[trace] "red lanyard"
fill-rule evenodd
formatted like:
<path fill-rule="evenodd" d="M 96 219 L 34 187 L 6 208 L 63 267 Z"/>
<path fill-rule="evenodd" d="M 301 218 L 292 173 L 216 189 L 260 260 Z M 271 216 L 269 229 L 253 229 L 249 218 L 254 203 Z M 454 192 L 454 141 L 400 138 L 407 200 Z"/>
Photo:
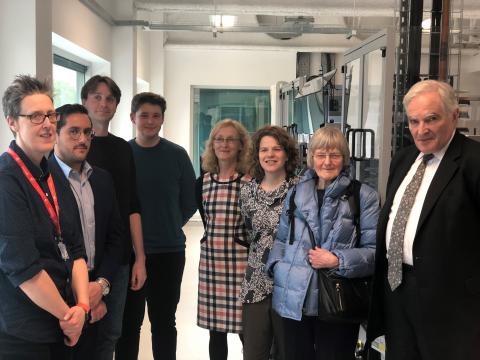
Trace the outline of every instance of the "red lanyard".
<path fill-rule="evenodd" d="M 55 189 L 54 183 L 51 175 L 48 176 L 47 183 L 48 187 L 52 196 L 55 207 L 54 209 L 48 198 L 22 160 L 15 151 L 8 147 L 8 152 L 10 156 L 14 159 L 21 169 L 25 176 L 36 191 L 42 199 L 50 217 L 55 227 L 56 235 L 61 238 L 61 231 L 59 219 L 59 211 L 58 202 Z"/>

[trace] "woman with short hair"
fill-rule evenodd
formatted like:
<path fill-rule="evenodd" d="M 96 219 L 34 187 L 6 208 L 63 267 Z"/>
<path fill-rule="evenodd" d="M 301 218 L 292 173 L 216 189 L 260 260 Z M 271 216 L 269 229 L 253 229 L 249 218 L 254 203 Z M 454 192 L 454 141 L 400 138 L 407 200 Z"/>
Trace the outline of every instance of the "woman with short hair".
<path fill-rule="evenodd" d="M 362 183 L 359 190 L 359 219 L 354 218 L 347 193 L 352 180 L 349 174 L 349 149 L 345 138 L 339 129 L 327 126 L 316 131 L 309 143 L 308 168 L 295 187 L 290 190 L 285 201 L 276 238 L 268 260 L 266 268 L 274 280 L 273 299 L 273 307 L 283 319 L 285 334 L 285 360 L 353 360 L 359 329 L 359 323 L 340 323 L 326 322 L 318 319 L 318 292 L 317 269 L 329 269 L 338 275 L 348 278 L 366 277 L 373 274 L 376 238 L 376 227 L 379 211 L 379 200 L 377 191 Z M 358 219 L 359 234 L 356 224 Z M 317 245 L 312 248 L 312 241 Z"/>
<path fill-rule="evenodd" d="M 21 75 L 7 88 L 2 99 L 3 110 L 9 128 L 15 136 L 6 152 L 0 155 L 0 349 L 0 359 L 20 359 L 61 360 L 68 359 L 69 353 L 64 345 L 74 346 L 79 339 L 86 317 L 89 312 L 88 277 L 86 258 L 77 206 L 64 193 L 71 190 L 62 186 L 62 182 L 49 172 L 46 156 L 53 149 L 56 139 L 56 124 L 58 116 L 54 109 L 50 85 L 30 76 Z"/>

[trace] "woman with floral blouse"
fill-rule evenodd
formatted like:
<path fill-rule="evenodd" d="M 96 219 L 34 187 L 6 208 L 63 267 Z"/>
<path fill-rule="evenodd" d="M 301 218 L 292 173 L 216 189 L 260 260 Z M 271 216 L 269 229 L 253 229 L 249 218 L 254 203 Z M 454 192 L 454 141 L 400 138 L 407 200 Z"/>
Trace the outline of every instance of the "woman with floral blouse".
<path fill-rule="evenodd" d="M 274 240 L 284 199 L 289 189 L 296 181 L 295 171 L 298 161 L 298 154 L 295 142 L 284 129 L 276 126 L 267 126 L 258 130 L 252 137 L 252 148 L 250 153 L 251 173 L 253 180 L 242 187 L 240 195 L 241 212 L 247 229 L 250 246 L 247 268 L 240 292 L 240 299 L 243 305 L 244 360 L 268 360 L 273 339 L 277 347 L 275 360 L 281 359 L 282 333 L 280 317 L 272 311 L 271 296 L 273 288 L 272 281 L 265 272 L 264 267 Z"/>

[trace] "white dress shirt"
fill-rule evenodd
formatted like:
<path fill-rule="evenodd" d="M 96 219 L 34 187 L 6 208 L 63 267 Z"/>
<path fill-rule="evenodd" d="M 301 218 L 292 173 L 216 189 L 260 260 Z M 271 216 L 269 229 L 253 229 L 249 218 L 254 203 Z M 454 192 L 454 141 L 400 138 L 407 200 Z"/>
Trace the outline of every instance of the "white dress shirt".
<path fill-rule="evenodd" d="M 420 216 L 427 193 L 434 176 L 445 153 L 455 133 L 454 131 L 448 143 L 442 149 L 435 153 L 433 153 L 434 157 L 427 163 L 424 175 L 419 189 L 416 195 L 414 204 L 408 218 L 405 231 L 403 246 L 403 263 L 413 265 L 413 259 L 412 250 Z M 388 252 L 391 235 L 394 220 L 396 215 L 402 198 L 406 188 L 412 179 L 425 154 L 420 153 L 397 190 L 392 204 L 386 231 L 386 247 Z"/>

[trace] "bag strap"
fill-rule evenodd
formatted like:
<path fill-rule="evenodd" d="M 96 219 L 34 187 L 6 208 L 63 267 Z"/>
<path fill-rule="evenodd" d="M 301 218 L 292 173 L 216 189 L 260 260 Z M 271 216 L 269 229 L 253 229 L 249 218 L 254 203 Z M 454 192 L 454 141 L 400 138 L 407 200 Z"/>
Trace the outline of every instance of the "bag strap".
<path fill-rule="evenodd" d="M 344 194 L 343 195 L 348 201 L 353 220 L 354 225 L 356 230 L 357 243 L 361 233 L 360 224 L 360 192 L 361 184 L 357 179 L 353 179 L 348 186 Z M 290 232 L 289 244 L 292 245 L 294 241 L 294 213 L 296 209 L 295 199 L 296 191 L 296 186 L 294 186 L 289 201 L 289 210 L 288 208 L 287 213 L 289 220 L 291 229 Z M 312 231 L 308 225 L 309 234 L 310 238 L 314 238 Z M 314 245 L 314 239 L 312 243 Z"/>
<path fill-rule="evenodd" d="M 296 191 L 296 186 L 294 186 L 290 197 L 289 200 L 289 209 L 288 207 L 287 213 L 290 225 L 290 231 L 289 244 L 292 245 L 294 241 L 294 228 L 295 230 L 294 223 L 294 213 L 296 209 L 295 199 Z"/>
<path fill-rule="evenodd" d="M 351 214 L 352 214 L 353 221 L 356 231 L 357 243 L 361 233 L 360 224 L 360 192 L 361 184 L 357 179 L 353 179 L 348 186 L 342 197 L 348 201 Z"/>
<path fill-rule="evenodd" d="M 351 182 L 353 189 L 352 195 L 349 199 L 349 204 L 351 212 L 353 217 L 353 221 L 356 229 L 357 243 L 361 234 L 360 223 L 360 193 L 361 183 L 357 180 L 355 179 Z"/>

